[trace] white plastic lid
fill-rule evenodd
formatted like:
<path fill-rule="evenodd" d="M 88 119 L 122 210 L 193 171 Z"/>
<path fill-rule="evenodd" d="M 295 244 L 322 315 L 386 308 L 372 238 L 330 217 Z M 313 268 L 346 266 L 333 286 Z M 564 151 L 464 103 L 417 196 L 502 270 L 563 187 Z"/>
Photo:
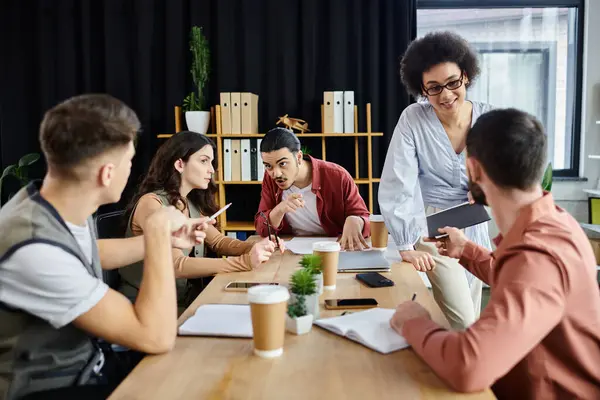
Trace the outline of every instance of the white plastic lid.
<path fill-rule="evenodd" d="M 290 297 L 289 293 L 287 288 L 282 286 L 268 285 L 258 285 L 248 289 L 248 299 L 249 303 L 260 304 L 274 304 L 283 302 L 287 301 Z"/>
<path fill-rule="evenodd" d="M 340 251 L 341 247 L 339 243 L 334 241 L 319 241 L 321 242 L 317 242 L 313 243 L 313 251 L 330 252 Z"/>
<path fill-rule="evenodd" d="M 374 222 L 384 222 L 384 219 L 382 215 L 370 215 L 369 220 L 369 221 Z"/>

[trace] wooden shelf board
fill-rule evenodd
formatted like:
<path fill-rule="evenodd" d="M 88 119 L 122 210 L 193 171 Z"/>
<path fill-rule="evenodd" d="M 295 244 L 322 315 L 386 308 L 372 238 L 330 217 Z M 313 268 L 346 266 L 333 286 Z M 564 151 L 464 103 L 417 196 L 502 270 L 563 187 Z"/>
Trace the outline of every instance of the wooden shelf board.
<path fill-rule="evenodd" d="M 369 133 L 311 133 L 299 134 L 298 132 L 297 136 L 300 137 L 365 137 L 369 135 Z M 214 134 L 208 134 L 205 136 L 213 138 L 217 137 L 228 138 L 260 138 L 264 137 L 264 134 L 220 134 L 222 135 Z M 156 138 L 169 138 L 174 134 L 158 134 Z M 375 137 L 379 137 L 383 136 L 383 132 L 372 132 L 370 135 Z"/>
<path fill-rule="evenodd" d="M 369 136 L 369 134 L 370 133 L 306 133 L 304 134 L 297 134 L 298 137 L 364 137 Z M 383 136 L 383 132 L 372 132 L 370 135 L 372 136 Z"/>
<path fill-rule="evenodd" d="M 223 228 L 223 230 L 228 231 L 255 231 L 254 222 L 246 221 L 227 221 L 226 225 Z"/>
<path fill-rule="evenodd" d="M 262 184 L 262 181 L 225 181 L 221 182 L 219 181 L 214 182 L 217 184 L 221 183 L 225 185 L 235 185 L 254 184 Z"/>
<path fill-rule="evenodd" d="M 215 181 L 216 185 L 221 183 L 225 185 L 236 185 L 255 184 L 262 184 L 262 181 L 222 181 L 224 182 L 219 181 Z M 368 184 L 370 179 L 366 178 L 362 178 L 360 179 L 354 179 L 355 183 L 358 184 Z M 380 178 L 373 178 L 372 181 L 373 183 L 380 182 Z"/>

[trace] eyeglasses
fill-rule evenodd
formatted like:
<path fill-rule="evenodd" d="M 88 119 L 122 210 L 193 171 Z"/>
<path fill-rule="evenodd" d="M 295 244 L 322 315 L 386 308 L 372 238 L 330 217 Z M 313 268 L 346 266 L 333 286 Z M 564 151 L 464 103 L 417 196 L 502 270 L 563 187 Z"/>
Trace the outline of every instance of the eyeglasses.
<path fill-rule="evenodd" d="M 463 76 L 461 73 L 461 77 L 459 79 L 455 80 L 449 82 L 444 85 L 436 85 L 434 86 L 429 88 L 425 88 L 425 86 L 423 86 L 423 90 L 430 96 L 435 96 L 441 94 L 444 88 L 445 88 L 449 90 L 455 90 L 459 88 L 463 85 Z"/>
<path fill-rule="evenodd" d="M 259 214 L 261 217 L 265 219 L 264 224 L 267 226 L 268 230 L 269 240 L 273 241 L 271 235 L 273 235 L 275 239 L 274 241 L 275 245 L 275 249 L 279 250 L 280 249 L 279 244 L 279 238 L 277 234 L 275 229 L 271 226 L 270 222 L 266 215 L 261 211 Z"/>

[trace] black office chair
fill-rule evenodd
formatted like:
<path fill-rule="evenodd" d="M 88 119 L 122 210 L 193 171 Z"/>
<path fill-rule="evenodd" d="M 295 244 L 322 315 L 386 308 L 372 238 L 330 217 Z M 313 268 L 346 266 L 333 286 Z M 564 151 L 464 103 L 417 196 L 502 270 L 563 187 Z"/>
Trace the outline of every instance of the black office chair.
<path fill-rule="evenodd" d="M 95 222 L 97 234 L 99 239 L 125 238 L 125 223 L 124 219 L 125 209 L 96 215 Z M 120 286 L 120 276 L 117 270 L 103 270 L 103 276 L 104 280 L 111 288 L 116 289 Z"/>

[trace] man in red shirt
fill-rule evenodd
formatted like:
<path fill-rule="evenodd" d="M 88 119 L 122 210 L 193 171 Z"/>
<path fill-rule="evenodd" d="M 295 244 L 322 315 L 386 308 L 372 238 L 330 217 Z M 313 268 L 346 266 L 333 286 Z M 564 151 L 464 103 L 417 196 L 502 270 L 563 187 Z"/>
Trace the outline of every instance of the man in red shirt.
<path fill-rule="evenodd" d="M 454 228 L 440 229 L 449 236 L 437 244 L 441 255 L 458 259 L 466 269 L 491 286 L 491 299 L 478 320 L 464 331 L 448 331 L 431 320 L 427 311 L 416 302 L 400 303 L 390 325 L 407 339 L 416 353 L 444 380 L 454 389 L 465 392 L 478 391 L 491 386 L 498 399 L 600 399 L 600 294 L 596 280 L 596 261 L 588 239 L 575 219 L 555 204 L 551 194 L 543 192 L 540 183 L 547 151 L 546 137 L 539 121 L 522 111 L 509 109 L 492 111 L 480 117 L 467 136 L 467 165 L 473 198 L 477 203 L 489 205 L 501 233 L 496 240 L 497 248 L 493 253 L 469 241 L 462 232 Z"/>
<path fill-rule="evenodd" d="M 261 200 L 258 212 L 255 217 L 255 227 L 258 234 L 266 237 L 269 233 L 266 219 L 277 233 L 286 233 L 301 236 L 314 236 L 318 235 L 335 236 L 341 235 L 340 243 L 343 249 L 354 250 L 361 250 L 368 247 L 365 238 L 370 236 L 369 212 L 351 175 L 339 165 L 303 155 L 299 140 L 293 132 L 283 128 L 275 128 L 268 132 L 262 140 L 260 147 L 262 159 L 266 170 L 263 178 Z"/>

